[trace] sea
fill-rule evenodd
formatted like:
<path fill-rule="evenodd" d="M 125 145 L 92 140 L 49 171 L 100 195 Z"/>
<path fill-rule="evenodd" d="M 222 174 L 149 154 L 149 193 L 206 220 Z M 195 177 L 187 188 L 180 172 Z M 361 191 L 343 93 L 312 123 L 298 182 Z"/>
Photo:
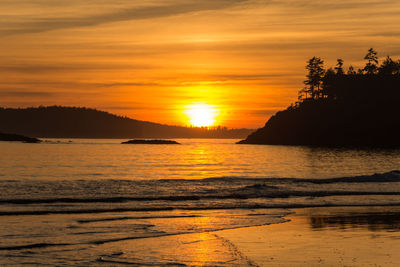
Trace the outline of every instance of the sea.
<path fill-rule="evenodd" d="M 295 146 L 237 145 L 233 139 L 176 139 L 181 145 L 121 144 L 125 140 L 107 139 L 44 139 L 43 143 L 35 144 L 0 142 L 0 264 L 8 265 L 107 266 L 123 265 L 150 266 L 225 266 L 251 264 L 234 246 L 212 234 L 220 230 L 284 223 L 287 215 L 299 208 L 318 207 L 390 207 L 400 206 L 400 149 L 338 148 L 326 148 Z M 216 242 L 224 244 L 224 248 L 214 246 Z"/>

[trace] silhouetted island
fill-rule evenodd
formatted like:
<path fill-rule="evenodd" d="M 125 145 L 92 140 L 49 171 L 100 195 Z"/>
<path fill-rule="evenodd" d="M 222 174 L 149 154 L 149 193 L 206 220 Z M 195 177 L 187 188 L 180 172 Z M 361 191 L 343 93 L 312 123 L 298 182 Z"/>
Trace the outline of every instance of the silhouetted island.
<path fill-rule="evenodd" d="M 27 143 L 38 143 L 42 141 L 36 138 L 33 138 L 21 135 L 13 134 L 0 133 L 0 141 L 17 141 Z"/>
<path fill-rule="evenodd" d="M 123 144 L 181 144 L 177 142 L 172 140 L 151 140 L 137 139 L 133 139 L 135 140 L 131 140 L 124 142 L 120 143 Z"/>
<path fill-rule="evenodd" d="M 270 118 L 264 127 L 259 129 L 238 143 L 243 144 L 297 145 L 326 146 L 357 146 L 396 147 L 400 145 L 400 61 L 395 61 L 388 57 L 379 66 L 377 54 L 371 47 L 365 57 L 367 61 L 365 67 L 356 71 L 351 65 L 346 73 L 343 68 L 343 60 L 338 59 L 335 68 L 323 69 L 323 60 L 317 57 L 310 58 L 306 67 L 308 71 L 307 78 L 304 82 L 306 87 L 299 92 L 299 101 L 282 111 L 278 112 Z"/>
<path fill-rule="evenodd" d="M 43 138 L 115 138 L 122 139 L 145 138 L 158 138 L 162 139 L 183 138 L 243 138 L 255 130 L 247 129 L 229 129 L 225 127 L 193 127 L 171 126 L 151 122 L 135 120 L 127 117 L 122 117 L 106 112 L 88 108 L 72 107 L 54 106 L 42 107 L 31 108 L 0 108 L 0 131 L 16 133 L 29 136 L 35 136 Z"/>

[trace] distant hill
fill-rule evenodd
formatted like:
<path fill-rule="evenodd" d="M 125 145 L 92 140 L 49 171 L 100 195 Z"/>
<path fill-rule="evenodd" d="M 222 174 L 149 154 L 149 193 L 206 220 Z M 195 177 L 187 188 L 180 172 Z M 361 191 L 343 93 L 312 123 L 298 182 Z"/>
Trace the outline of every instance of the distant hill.
<path fill-rule="evenodd" d="M 49 106 L 47 107 L 21 108 L 0 108 L 0 132 L 17 134 L 45 138 L 243 138 L 249 134 L 252 130 L 246 129 L 228 129 L 224 127 L 218 127 L 210 129 L 206 128 L 195 128 L 164 125 L 145 121 L 141 121 L 119 116 L 106 112 L 88 108 L 55 106 Z"/>
<path fill-rule="evenodd" d="M 264 127 L 249 135 L 246 139 L 239 142 L 241 144 L 299 145 L 324 146 L 339 146 L 400 147 L 400 61 L 394 61 L 388 56 L 379 67 L 375 50 L 370 49 L 365 57 L 367 63 L 365 67 L 356 71 L 351 66 L 346 74 L 343 70 L 343 62 L 340 58 L 335 68 L 331 68 L 325 71 L 323 67 L 323 61 L 319 58 L 314 57 L 308 61 L 306 68 L 308 72 L 305 82 L 306 87 L 300 91 L 299 102 L 280 112 L 271 117 Z"/>
<path fill-rule="evenodd" d="M 0 131 L 0 141 L 11 141 L 16 142 L 33 143 L 39 143 L 42 141 L 36 138 L 33 138 L 25 136 L 14 134 L 9 134 L 1 133 Z"/>

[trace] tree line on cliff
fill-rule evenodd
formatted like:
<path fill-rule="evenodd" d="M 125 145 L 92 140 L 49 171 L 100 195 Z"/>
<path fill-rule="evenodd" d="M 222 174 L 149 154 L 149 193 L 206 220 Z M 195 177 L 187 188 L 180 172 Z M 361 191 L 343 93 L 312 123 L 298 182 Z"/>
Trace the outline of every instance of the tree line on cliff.
<path fill-rule="evenodd" d="M 379 66 L 378 61 L 377 53 L 372 47 L 365 56 L 366 64 L 363 68 L 356 70 L 351 65 L 345 73 L 343 66 L 345 62 L 341 59 L 337 59 L 336 67 L 325 70 L 323 65 L 324 61 L 318 57 L 314 57 L 307 61 L 306 69 L 308 70 L 306 77 L 307 78 L 304 82 L 305 86 L 299 93 L 299 101 L 296 105 L 309 101 L 316 101 L 320 100 L 327 101 L 346 102 L 350 103 L 365 101 L 369 99 L 386 101 L 391 99 L 387 97 L 393 95 L 397 96 L 400 91 L 399 83 L 400 71 L 400 60 L 394 61 L 391 57 L 387 56 Z"/>
<path fill-rule="evenodd" d="M 343 59 L 338 59 L 335 67 L 325 69 L 323 60 L 317 56 L 308 60 L 306 67 L 307 72 L 304 87 L 299 92 L 298 101 L 271 117 L 264 127 L 253 133 L 239 143 L 297 145 L 361 146 L 396 146 L 400 145 L 398 134 L 400 130 L 400 60 L 394 60 L 388 56 L 379 65 L 379 59 L 375 50 L 370 48 L 364 58 L 366 62 L 365 66 L 356 70 L 352 65 L 345 70 Z"/>

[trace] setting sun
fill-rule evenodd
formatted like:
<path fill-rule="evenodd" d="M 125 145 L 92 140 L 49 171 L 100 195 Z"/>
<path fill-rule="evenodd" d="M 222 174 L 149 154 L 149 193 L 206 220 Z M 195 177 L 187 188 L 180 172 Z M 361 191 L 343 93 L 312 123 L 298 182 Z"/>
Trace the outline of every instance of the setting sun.
<path fill-rule="evenodd" d="M 187 115 L 189 119 L 189 121 L 192 126 L 199 127 L 208 127 L 214 125 L 216 121 L 216 117 L 218 112 L 219 111 L 212 106 L 213 105 L 203 104 L 194 104 L 186 107 L 185 112 Z"/>

